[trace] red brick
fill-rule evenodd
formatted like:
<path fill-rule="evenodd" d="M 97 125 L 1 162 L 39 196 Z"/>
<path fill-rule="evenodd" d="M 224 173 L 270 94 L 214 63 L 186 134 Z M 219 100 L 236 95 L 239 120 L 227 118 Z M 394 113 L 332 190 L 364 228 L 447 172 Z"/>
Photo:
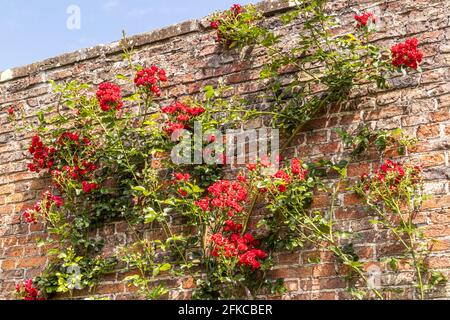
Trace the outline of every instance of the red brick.
<path fill-rule="evenodd" d="M 368 216 L 368 212 L 362 208 L 350 208 L 340 207 L 336 209 L 335 214 L 336 219 L 359 219 L 364 218 Z"/>
<path fill-rule="evenodd" d="M 349 177 L 359 177 L 363 174 L 368 173 L 370 172 L 370 168 L 369 164 L 365 163 L 351 163 L 353 164 L 349 164 L 347 173 Z"/>
<path fill-rule="evenodd" d="M 417 136 L 419 139 L 422 138 L 429 138 L 438 137 L 440 133 L 440 125 L 438 124 L 427 124 L 429 125 L 425 125 L 419 126 L 419 127 L 417 131 Z"/>
<path fill-rule="evenodd" d="M 298 264 L 300 259 L 299 254 L 294 252 L 295 253 L 281 253 L 277 255 L 277 260 L 279 264 Z"/>
<path fill-rule="evenodd" d="M 444 196 L 438 197 L 434 197 L 425 201 L 424 202 L 422 206 L 423 209 L 428 209 L 441 208 L 450 207 L 450 195 L 446 195 Z"/>
<path fill-rule="evenodd" d="M 284 282 L 284 285 L 288 292 L 292 292 L 297 291 L 299 290 L 299 286 L 298 281 L 294 280 L 289 280 Z"/>
<path fill-rule="evenodd" d="M 439 110 L 439 111 L 432 113 L 431 112 L 431 117 L 434 122 L 442 122 L 450 119 L 450 113 L 446 110 Z"/>
<path fill-rule="evenodd" d="M 16 260 L 12 260 L 8 259 L 10 260 L 4 260 L 1 264 L 1 269 L 4 271 L 16 269 L 15 268 L 17 262 Z"/>
<path fill-rule="evenodd" d="M 183 281 L 183 284 L 182 285 L 183 289 L 191 289 L 196 287 L 195 279 L 193 277 L 189 277 L 187 280 Z"/>
<path fill-rule="evenodd" d="M 268 273 L 274 278 L 293 278 L 306 277 L 310 276 L 312 271 L 311 267 L 297 267 L 295 268 L 281 268 L 272 270 Z"/>
<path fill-rule="evenodd" d="M 312 208 L 323 208 L 328 206 L 330 202 L 330 197 L 326 195 L 317 195 L 319 196 L 314 196 L 312 205 Z"/>
<path fill-rule="evenodd" d="M 346 287 L 346 283 L 345 279 L 337 277 L 333 278 L 331 278 L 319 279 L 319 286 L 321 290 L 332 289 L 344 288 Z"/>
<path fill-rule="evenodd" d="M 360 204 L 362 204 L 362 201 L 361 197 L 354 193 L 349 193 L 351 194 L 346 194 L 344 197 L 344 206 L 352 206 Z"/>
<path fill-rule="evenodd" d="M 123 283 L 114 283 L 112 284 L 102 284 L 98 286 L 96 291 L 97 291 L 98 294 L 106 294 L 121 293 L 125 291 L 125 284 Z"/>
<path fill-rule="evenodd" d="M 5 253 L 5 256 L 10 257 L 18 257 L 22 255 L 23 255 L 24 251 L 22 247 L 11 247 L 13 248 L 9 248 Z"/>
<path fill-rule="evenodd" d="M 22 268 L 39 267 L 45 264 L 45 263 L 47 259 L 46 257 L 28 257 L 24 258 L 20 261 L 18 266 Z"/>
<path fill-rule="evenodd" d="M 332 292 L 319 292 L 317 293 L 313 293 L 311 299 L 314 300 L 335 300 L 336 298 L 336 293 Z"/>
<path fill-rule="evenodd" d="M 313 268 L 313 274 L 312 272 L 313 277 L 324 277 L 335 276 L 337 275 L 336 268 L 335 264 L 318 264 L 320 265 L 315 265 L 311 268 Z"/>

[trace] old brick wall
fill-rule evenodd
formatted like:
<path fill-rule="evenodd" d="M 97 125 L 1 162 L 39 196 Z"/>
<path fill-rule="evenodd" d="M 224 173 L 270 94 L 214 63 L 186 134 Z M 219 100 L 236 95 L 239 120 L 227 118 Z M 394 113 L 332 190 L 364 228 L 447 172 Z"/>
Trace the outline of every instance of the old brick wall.
<path fill-rule="evenodd" d="M 387 46 L 415 35 L 421 42 L 421 49 L 425 54 L 421 78 L 414 75 L 391 79 L 391 89 L 381 92 L 363 86 L 355 90 L 348 105 L 338 109 L 332 108 L 309 123 L 289 152 L 307 158 L 325 157 L 339 159 L 343 152 L 333 128 L 354 128 L 364 120 L 375 128 L 387 129 L 400 127 L 421 140 L 418 147 L 407 156 L 425 163 L 426 189 L 434 197 L 426 202 L 417 221 L 426 226 L 426 233 L 437 239 L 431 259 L 431 265 L 450 276 L 450 196 L 449 192 L 450 84 L 450 0 L 412 0 L 356 1 L 331 0 L 330 11 L 339 16 L 345 28 L 335 33 L 342 33 L 352 29 L 354 10 L 368 8 L 379 16 L 377 40 Z M 61 81 L 75 79 L 93 84 L 114 80 L 115 74 L 126 73 L 126 63 L 122 61 L 118 42 L 64 55 L 1 73 L 0 82 L 0 299 L 11 298 L 15 283 L 39 274 L 47 259 L 46 253 L 35 245 L 35 240 L 42 236 L 42 225 L 29 225 L 20 221 L 20 213 L 35 202 L 45 185 L 45 181 L 26 171 L 28 137 L 14 134 L 12 126 L 7 122 L 7 111 L 10 106 L 21 106 L 29 116 L 55 101 L 48 84 L 49 80 Z M 175 98 L 195 94 L 202 86 L 216 83 L 222 77 L 238 94 L 253 95 L 262 91 L 264 86 L 258 79 L 264 51 L 258 48 L 241 51 L 224 52 L 213 40 L 213 31 L 208 28 L 207 19 L 184 22 L 174 26 L 133 37 L 133 43 L 138 49 L 134 59 L 144 64 L 155 64 L 167 70 L 172 82 L 166 89 L 168 94 L 166 103 Z M 348 299 L 344 281 L 338 274 L 339 270 L 328 252 L 317 253 L 313 249 L 279 254 L 273 275 L 285 278 L 289 292 L 282 297 L 286 299 Z M 367 211 L 361 207 L 352 193 L 342 194 L 336 216 L 341 226 L 360 235 L 356 243 L 357 252 L 369 266 L 377 263 L 378 258 L 396 250 L 392 243 L 386 243 L 385 231 L 375 229 L 370 225 Z M 289 7 L 284 1 L 267 1 L 259 4 L 269 17 L 264 23 L 282 37 L 286 47 L 295 40 L 295 32 L 301 25 L 282 26 L 275 17 Z M 115 245 L 128 243 L 132 239 L 124 222 L 114 222 L 97 231 L 97 235 L 107 239 L 106 251 L 111 251 Z M 105 278 L 97 292 L 115 299 L 132 298 L 132 293 L 121 281 L 124 275 L 116 273 Z M 170 294 L 171 298 L 188 298 L 192 283 L 192 279 L 167 279 L 173 288 Z M 382 281 L 383 285 L 402 287 L 408 283 L 412 274 L 406 270 L 399 277 L 387 272 Z M 352 164 L 349 171 L 352 178 L 377 166 L 377 157 Z M 326 206 L 329 200 L 326 195 L 318 195 L 313 206 L 318 208 Z M 320 264 L 310 264 L 307 258 L 319 254 L 323 257 Z M 435 297 L 450 297 L 450 287 L 437 293 Z M 399 298 L 412 298 L 412 292 L 407 290 Z"/>

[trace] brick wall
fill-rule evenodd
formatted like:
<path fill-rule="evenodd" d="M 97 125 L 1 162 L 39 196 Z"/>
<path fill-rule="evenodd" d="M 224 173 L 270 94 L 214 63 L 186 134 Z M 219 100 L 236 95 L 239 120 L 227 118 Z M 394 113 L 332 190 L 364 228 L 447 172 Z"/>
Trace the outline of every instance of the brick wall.
<path fill-rule="evenodd" d="M 391 79 L 391 89 L 381 92 L 365 87 L 355 89 L 348 104 L 338 109 L 332 108 L 309 123 L 288 153 L 311 159 L 325 157 L 339 160 L 343 152 L 333 128 L 354 128 L 363 120 L 374 128 L 402 128 L 408 133 L 421 139 L 419 145 L 407 156 L 425 163 L 426 189 L 434 198 L 426 202 L 417 221 L 426 226 L 426 233 L 438 240 L 431 258 L 434 267 L 450 276 L 450 196 L 449 192 L 450 84 L 450 1 L 416 0 L 352 1 L 337 0 L 330 3 L 330 11 L 339 16 L 345 28 L 335 31 L 340 34 L 352 28 L 353 10 L 370 7 L 381 19 L 378 25 L 377 41 L 389 46 L 407 37 L 416 36 L 421 42 L 421 49 L 425 54 L 421 78 L 415 75 Z M 26 171 L 28 137 L 16 135 L 7 120 L 7 109 L 11 106 L 21 106 L 29 116 L 55 101 L 48 84 L 49 80 L 61 81 L 75 79 L 93 84 L 114 80 L 115 73 L 125 73 L 126 65 L 122 60 L 118 42 L 64 55 L 1 73 L 0 80 L 0 298 L 10 298 L 16 282 L 38 275 L 47 260 L 46 253 L 35 245 L 36 238 L 42 237 L 42 226 L 23 223 L 19 219 L 22 211 L 35 201 L 45 185 L 45 181 Z M 240 94 L 253 96 L 265 88 L 257 81 L 264 51 L 258 48 L 236 51 L 224 52 L 214 43 L 212 30 L 208 28 L 207 19 L 189 21 L 133 37 L 133 43 L 138 49 L 134 59 L 144 64 L 156 64 L 167 70 L 172 82 L 166 89 L 169 98 L 163 104 L 176 97 L 195 94 L 204 85 L 214 85 L 221 77 Z M 282 298 L 289 299 L 348 299 L 344 281 L 338 274 L 338 268 L 329 252 L 315 252 L 312 248 L 293 253 L 279 253 L 276 258 L 277 264 L 272 275 L 285 278 L 289 292 Z M 369 268 L 380 257 L 396 250 L 392 243 L 386 243 L 385 233 L 370 226 L 367 210 L 361 209 L 353 194 L 342 194 L 336 216 L 340 225 L 359 234 L 356 244 L 357 252 Z M 269 15 L 264 23 L 282 37 L 287 47 L 295 40 L 295 34 L 301 25 L 280 26 L 276 16 L 288 8 L 287 3 L 266 1 L 259 5 Z M 106 249 L 111 251 L 114 245 L 132 242 L 125 222 L 114 222 L 97 231 L 97 235 L 107 239 Z M 132 293 L 121 281 L 123 274 L 114 273 L 104 279 L 97 292 L 115 299 L 132 298 Z M 166 279 L 172 288 L 170 295 L 172 299 L 188 298 L 193 279 Z M 376 156 L 350 165 L 349 173 L 352 178 L 378 165 Z M 382 285 L 404 286 L 413 275 L 406 270 L 399 277 L 388 273 L 382 279 Z M 326 195 L 318 195 L 313 205 L 318 208 L 326 206 L 329 200 Z M 323 258 L 321 264 L 309 264 L 308 257 L 319 255 Z M 435 297 L 450 297 L 450 287 L 437 293 Z M 397 298 L 412 298 L 412 293 L 408 290 Z"/>

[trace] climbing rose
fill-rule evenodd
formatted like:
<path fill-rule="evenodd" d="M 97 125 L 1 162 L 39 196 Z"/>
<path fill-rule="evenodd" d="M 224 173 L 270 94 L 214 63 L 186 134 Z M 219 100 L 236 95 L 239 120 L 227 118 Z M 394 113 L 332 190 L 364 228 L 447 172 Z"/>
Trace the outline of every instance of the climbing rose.
<path fill-rule="evenodd" d="M 234 13 L 233 14 L 237 16 L 238 15 L 242 13 L 243 9 L 241 5 L 239 4 L 235 4 L 230 8 L 230 12 Z"/>
<path fill-rule="evenodd" d="M 205 212 L 209 210 L 209 200 L 208 198 L 204 198 L 204 199 L 199 200 L 195 202 L 195 205 Z"/>
<path fill-rule="evenodd" d="M 24 220 L 28 223 L 37 223 L 37 219 L 35 215 L 35 211 L 32 209 L 26 209 L 23 214 L 23 216 Z"/>
<path fill-rule="evenodd" d="M 300 180 L 304 180 L 308 173 L 308 170 L 304 169 L 303 170 L 302 163 L 299 159 L 293 159 L 291 165 L 291 169 L 293 174 L 297 176 Z"/>
<path fill-rule="evenodd" d="M 251 269 L 256 270 L 260 268 L 261 264 L 257 259 L 264 259 L 268 256 L 267 255 L 264 251 L 258 249 L 254 249 L 246 252 L 239 257 L 239 264 L 249 266 Z"/>
<path fill-rule="evenodd" d="M 39 173 L 41 169 L 49 169 L 54 166 L 54 162 L 53 157 L 56 152 L 56 148 L 46 146 L 41 139 L 39 135 L 35 135 L 32 139 L 31 145 L 28 150 L 33 156 L 33 163 L 28 164 L 28 168 L 31 172 L 35 172 Z"/>
<path fill-rule="evenodd" d="M 423 53 L 419 51 L 417 47 L 419 42 L 416 38 L 412 38 L 405 41 L 405 42 L 394 45 L 391 49 L 393 59 L 392 64 L 396 67 L 406 66 L 413 69 L 417 69 L 419 64 L 422 62 L 423 57 Z"/>
<path fill-rule="evenodd" d="M 238 224 L 236 223 L 232 220 L 228 220 L 224 222 L 226 223 L 225 224 L 224 231 L 231 232 L 239 232 L 242 228 L 243 227 L 242 224 Z"/>
<path fill-rule="evenodd" d="M 18 297 L 22 298 L 24 300 L 44 300 L 43 298 L 39 298 L 39 292 L 33 285 L 33 281 L 32 279 L 28 279 L 22 284 L 17 284 L 15 290 L 16 288 L 16 293 Z"/>
<path fill-rule="evenodd" d="M 8 114 L 11 116 L 14 115 L 14 108 L 12 107 L 11 106 L 8 110 Z"/>
<path fill-rule="evenodd" d="M 232 233 L 228 236 L 218 233 L 211 236 L 211 241 L 214 245 L 214 248 L 211 254 L 215 257 L 219 257 L 222 256 L 226 258 L 231 258 L 236 257 L 238 260 L 238 265 L 250 267 L 253 271 L 260 268 L 261 264 L 259 260 L 265 259 L 267 257 L 267 253 L 262 250 L 255 248 L 260 242 L 255 240 L 252 235 L 248 233 L 242 236 L 238 233 Z M 237 232 L 243 227 L 240 225 L 236 225 L 229 222 L 230 220 L 226 223 L 234 227 L 238 226 L 236 232 Z M 225 232 L 235 232 L 232 230 L 228 230 L 224 229 Z"/>
<path fill-rule="evenodd" d="M 72 142 L 76 144 L 77 146 L 81 145 L 80 140 L 81 137 L 79 133 L 75 132 L 64 132 L 58 139 L 58 144 L 63 146 L 66 145 L 67 142 Z M 85 145 L 89 145 L 90 143 L 89 139 L 88 139 L 85 137 L 84 136 L 81 140 Z"/>
<path fill-rule="evenodd" d="M 282 180 L 287 184 L 289 184 L 291 181 L 289 174 L 282 170 L 280 170 L 276 173 L 275 173 L 274 177 L 278 179 Z"/>
<path fill-rule="evenodd" d="M 355 15 L 354 18 L 357 22 L 357 26 L 358 28 L 362 27 L 366 27 L 370 18 L 372 19 L 370 20 L 374 23 L 376 22 L 376 18 L 373 13 L 367 12 L 369 13 L 364 13 L 360 15 Z"/>
<path fill-rule="evenodd" d="M 57 207 L 61 207 L 63 204 L 63 200 L 62 198 L 51 193 L 50 191 L 47 191 L 43 193 L 43 197 L 45 204 L 46 202 L 46 207 L 47 211 L 49 209 L 51 205 L 56 205 Z"/>
<path fill-rule="evenodd" d="M 387 160 L 372 174 L 363 173 L 360 178 L 361 182 L 361 185 L 366 192 L 370 192 L 371 188 L 379 191 L 387 188 L 391 191 L 394 192 L 398 191 L 398 186 L 403 183 L 406 183 L 410 186 L 414 186 L 420 182 L 422 178 L 422 166 L 418 165 L 411 167 L 396 163 L 390 160 Z"/>
<path fill-rule="evenodd" d="M 211 25 L 212 28 L 217 30 L 219 27 L 219 22 L 220 24 L 219 20 L 214 20 L 216 21 L 212 21 L 210 25 Z"/>
<path fill-rule="evenodd" d="M 166 134 L 170 135 L 179 130 L 185 129 L 185 126 L 181 123 L 177 123 L 167 122 L 165 125 L 164 132 L 165 130 Z"/>
<path fill-rule="evenodd" d="M 247 177 L 241 174 L 240 174 L 237 176 L 237 180 L 243 183 L 246 183 L 247 181 Z"/>
<path fill-rule="evenodd" d="M 190 177 L 190 174 L 188 173 L 185 174 L 181 173 L 174 173 L 173 175 L 177 181 L 189 181 Z"/>
<path fill-rule="evenodd" d="M 188 192 L 182 188 L 180 188 L 179 187 L 178 192 L 182 197 L 186 197 L 188 194 Z"/>
<path fill-rule="evenodd" d="M 83 190 L 85 194 L 86 192 L 86 194 L 98 188 L 98 185 L 96 183 L 92 183 L 85 181 L 83 181 L 82 184 Z"/>
<path fill-rule="evenodd" d="M 24 220 L 28 223 L 37 223 L 37 214 L 47 214 L 51 206 L 61 207 L 63 204 L 63 199 L 60 197 L 53 194 L 49 191 L 47 191 L 42 194 L 42 201 L 39 201 L 34 204 L 33 209 L 30 208 L 25 210 L 23 213 Z"/>
<path fill-rule="evenodd" d="M 164 126 L 164 130 L 169 136 L 178 130 L 190 128 L 188 122 L 193 118 L 198 116 L 202 114 L 206 111 L 203 107 L 197 106 L 190 107 L 180 102 L 176 102 L 175 104 L 161 108 L 163 109 L 160 110 L 170 118 L 165 122 Z"/>
<path fill-rule="evenodd" d="M 108 111 L 112 109 L 120 110 L 123 104 L 120 87 L 114 84 L 110 83 L 101 83 L 96 94 L 98 100 L 101 108 L 104 111 Z"/>
<path fill-rule="evenodd" d="M 155 66 L 151 66 L 151 68 L 146 68 L 141 70 L 137 72 L 134 82 L 137 87 L 143 88 L 158 97 L 161 96 L 161 90 L 159 86 L 159 82 L 164 82 L 168 81 L 165 70 L 159 68 Z"/>

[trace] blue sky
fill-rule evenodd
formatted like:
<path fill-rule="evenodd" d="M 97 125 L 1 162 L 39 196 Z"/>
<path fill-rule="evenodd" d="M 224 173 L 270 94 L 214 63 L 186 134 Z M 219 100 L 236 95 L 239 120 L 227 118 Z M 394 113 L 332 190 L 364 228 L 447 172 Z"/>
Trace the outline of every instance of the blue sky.
<path fill-rule="evenodd" d="M 79 49 L 107 43 L 120 39 L 122 30 L 126 30 L 128 35 L 132 35 L 148 31 L 193 18 L 203 17 L 216 10 L 228 9 L 237 0 L 196 0 L 192 1 L 182 0 L 0 0 L 0 39 L 2 46 L 0 54 L 0 71 L 13 67 L 20 66 Z M 80 28 L 67 28 L 67 22 L 77 22 L 71 18 L 76 11 L 66 12 L 71 5 L 77 6 L 80 10 Z M 241 0 L 239 4 L 255 3 L 255 1 Z M 71 25 L 76 27 L 76 23 Z"/>

